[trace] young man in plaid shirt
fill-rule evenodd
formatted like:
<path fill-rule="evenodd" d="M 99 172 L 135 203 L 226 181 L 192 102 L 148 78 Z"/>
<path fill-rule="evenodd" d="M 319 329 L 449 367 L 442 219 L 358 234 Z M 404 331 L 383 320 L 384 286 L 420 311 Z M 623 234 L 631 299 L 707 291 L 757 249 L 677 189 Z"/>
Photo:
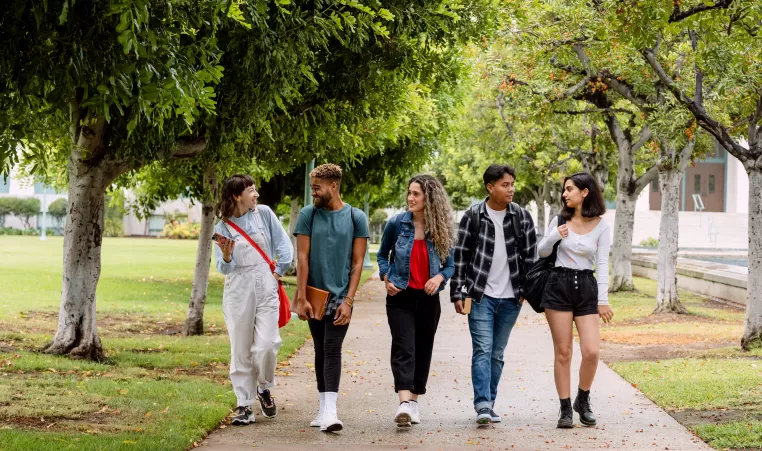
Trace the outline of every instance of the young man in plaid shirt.
<path fill-rule="evenodd" d="M 472 298 L 472 306 L 468 318 L 473 350 L 472 361 L 472 380 L 474 392 L 474 406 L 477 413 L 477 423 L 484 424 L 500 421 L 500 416 L 493 410 L 504 362 L 503 356 L 511 330 L 514 326 L 521 308 L 522 283 L 527 272 L 537 260 L 535 227 L 529 212 L 512 202 L 515 191 L 515 170 L 510 166 L 493 164 L 484 173 L 483 180 L 489 196 L 485 201 L 471 207 L 461 219 L 455 249 L 455 272 L 451 282 L 451 299 L 458 313 L 464 314 L 464 298 Z"/>

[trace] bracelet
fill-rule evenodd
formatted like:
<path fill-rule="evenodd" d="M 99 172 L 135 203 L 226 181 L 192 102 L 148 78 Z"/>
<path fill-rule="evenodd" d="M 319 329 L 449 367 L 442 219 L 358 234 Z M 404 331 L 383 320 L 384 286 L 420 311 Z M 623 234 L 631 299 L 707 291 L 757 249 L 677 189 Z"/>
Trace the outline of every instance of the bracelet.
<path fill-rule="evenodd" d="M 353 307 L 354 300 L 353 298 L 349 296 L 345 296 L 344 299 L 343 303 L 347 304 L 348 306 Z M 351 302 L 347 302 L 347 299 L 351 300 L 349 301 Z"/>

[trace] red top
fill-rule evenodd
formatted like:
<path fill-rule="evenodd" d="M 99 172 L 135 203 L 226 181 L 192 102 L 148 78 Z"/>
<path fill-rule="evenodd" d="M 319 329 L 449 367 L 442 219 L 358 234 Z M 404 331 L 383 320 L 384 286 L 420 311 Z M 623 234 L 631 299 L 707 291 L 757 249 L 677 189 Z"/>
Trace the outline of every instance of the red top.
<path fill-rule="evenodd" d="M 414 243 L 410 258 L 410 274 L 408 288 L 423 290 L 429 278 L 429 259 L 427 246 L 425 240 L 414 240 Z"/>

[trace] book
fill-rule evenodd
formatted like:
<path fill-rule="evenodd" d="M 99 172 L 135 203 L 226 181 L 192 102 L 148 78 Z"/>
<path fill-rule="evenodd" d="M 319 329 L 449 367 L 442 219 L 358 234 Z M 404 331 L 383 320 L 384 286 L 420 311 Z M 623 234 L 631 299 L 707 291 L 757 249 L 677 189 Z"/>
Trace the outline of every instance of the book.
<path fill-rule="evenodd" d="M 306 294 L 307 302 L 311 305 L 314 316 L 316 320 L 321 320 L 325 313 L 328 301 L 330 297 L 330 292 L 310 286 L 306 286 Z M 295 302 L 291 304 L 292 312 L 297 313 L 296 308 L 296 304 Z"/>
<path fill-rule="evenodd" d="M 469 315 L 471 310 L 472 304 L 472 298 L 468 297 L 466 297 L 464 301 L 464 305 L 463 312 L 465 315 Z"/>

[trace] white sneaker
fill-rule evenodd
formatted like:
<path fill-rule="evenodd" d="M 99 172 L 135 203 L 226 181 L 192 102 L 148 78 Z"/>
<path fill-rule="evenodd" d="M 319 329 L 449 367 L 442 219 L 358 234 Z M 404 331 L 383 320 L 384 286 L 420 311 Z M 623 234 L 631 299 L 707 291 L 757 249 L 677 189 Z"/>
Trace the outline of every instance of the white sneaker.
<path fill-rule="evenodd" d="M 324 413 L 320 430 L 324 432 L 337 432 L 343 430 L 343 423 L 338 419 L 336 414 Z"/>
<path fill-rule="evenodd" d="M 420 418 L 420 413 L 419 406 L 418 402 L 411 401 L 410 403 L 409 401 L 410 409 L 411 423 L 414 424 L 419 424 L 421 423 Z"/>
<path fill-rule="evenodd" d="M 398 427 L 411 427 L 411 408 L 409 402 L 402 402 L 399 406 L 396 414 L 394 420 L 397 424 Z"/>
<path fill-rule="evenodd" d="M 310 425 L 312 427 L 321 427 L 322 425 L 323 418 L 324 414 L 321 410 L 311 422 Z"/>

